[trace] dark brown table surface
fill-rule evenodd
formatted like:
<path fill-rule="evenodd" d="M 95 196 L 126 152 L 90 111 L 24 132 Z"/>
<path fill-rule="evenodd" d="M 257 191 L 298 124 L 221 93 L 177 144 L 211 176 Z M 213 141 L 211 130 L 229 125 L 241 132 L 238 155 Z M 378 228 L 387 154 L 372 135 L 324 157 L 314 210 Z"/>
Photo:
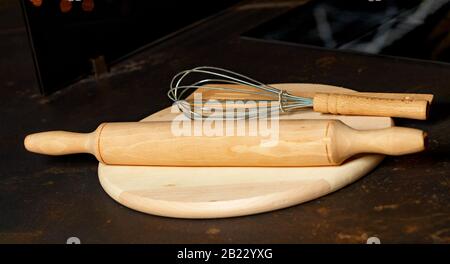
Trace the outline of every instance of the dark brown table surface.
<path fill-rule="evenodd" d="M 65 243 L 66 239 L 75 236 L 85 243 L 365 243 L 368 237 L 378 236 L 382 243 L 450 243 L 450 115 L 450 65 L 400 59 L 339 52 L 247 39 L 240 36 L 245 31 L 298 5 L 293 1 L 279 4 L 250 4 L 241 5 L 151 47 L 112 68 L 111 73 L 100 81 L 89 78 L 48 97 L 39 96 L 27 48 L 26 37 L 24 30 L 3 32 L 0 43 L 1 128 L 0 135 L 0 242 L 51 243 Z M 281 210 L 252 216 L 211 220 L 192 220 L 174 219 L 148 215 L 131 210 L 113 201 L 102 189 L 97 178 L 97 161 L 89 155 L 50 157 L 25 152 L 22 141 L 26 134 L 47 130 L 91 131 L 104 121 L 136 121 L 171 104 L 165 95 L 171 77 L 181 70 L 200 65 L 224 67 L 247 74 L 265 82 L 307 82 L 337 85 L 364 91 L 391 92 L 416 92 L 433 93 L 436 97 L 429 121 L 397 120 L 397 124 L 426 130 L 430 137 L 429 148 L 425 153 L 387 158 L 376 169 L 360 180 L 334 193 L 307 203 Z"/>

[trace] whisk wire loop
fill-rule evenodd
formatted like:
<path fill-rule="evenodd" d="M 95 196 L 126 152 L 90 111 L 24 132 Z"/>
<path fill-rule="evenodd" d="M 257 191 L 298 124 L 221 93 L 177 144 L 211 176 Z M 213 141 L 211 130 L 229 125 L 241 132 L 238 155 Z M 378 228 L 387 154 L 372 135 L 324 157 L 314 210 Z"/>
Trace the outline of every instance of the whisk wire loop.
<path fill-rule="evenodd" d="M 256 102 L 277 102 L 278 105 L 271 105 L 263 109 L 255 107 L 246 107 L 244 113 L 235 113 L 235 111 L 225 111 L 224 115 L 218 119 L 245 119 L 257 117 L 266 117 L 270 114 L 276 111 L 280 111 L 283 113 L 298 109 L 312 106 L 312 99 L 295 96 L 283 90 L 270 86 L 244 75 L 222 68 L 206 66 L 202 66 L 180 72 L 173 77 L 171 81 L 168 96 L 179 108 L 185 115 L 192 119 L 197 119 L 210 118 L 212 115 L 204 115 L 203 112 L 210 112 L 209 107 L 195 105 L 194 107 L 188 102 L 183 100 L 186 93 L 190 90 L 196 89 L 224 91 L 239 94 L 245 94 L 264 97 L 263 98 L 254 100 L 246 100 Z M 201 79 L 190 84 L 184 84 L 187 78 L 195 74 L 194 73 L 209 77 Z M 214 102 L 223 103 L 230 100 L 219 99 Z M 239 85 L 241 87 L 225 86 L 221 86 L 221 84 Z"/>

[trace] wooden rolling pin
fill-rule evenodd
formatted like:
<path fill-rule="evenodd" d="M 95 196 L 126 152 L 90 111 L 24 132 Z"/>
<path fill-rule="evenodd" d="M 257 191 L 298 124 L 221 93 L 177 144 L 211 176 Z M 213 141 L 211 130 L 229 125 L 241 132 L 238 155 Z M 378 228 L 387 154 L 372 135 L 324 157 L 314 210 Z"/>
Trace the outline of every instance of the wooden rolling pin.
<path fill-rule="evenodd" d="M 409 128 L 395 127 L 376 130 L 356 130 L 349 127 L 337 120 L 279 120 L 279 130 L 277 144 L 260 144 L 269 138 L 265 136 L 175 136 L 172 132 L 172 122 L 164 122 L 103 123 L 94 132 L 85 134 L 60 131 L 45 132 L 30 135 L 26 137 L 24 142 L 26 149 L 32 152 L 50 155 L 61 155 L 77 153 L 91 153 L 102 163 L 113 165 L 198 166 L 319 166 L 338 165 L 353 155 L 360 153 L 377 153 L 391 155 L 400 155 L 418 152 L 424 150 L 425 135 L 423 131 Z"/>

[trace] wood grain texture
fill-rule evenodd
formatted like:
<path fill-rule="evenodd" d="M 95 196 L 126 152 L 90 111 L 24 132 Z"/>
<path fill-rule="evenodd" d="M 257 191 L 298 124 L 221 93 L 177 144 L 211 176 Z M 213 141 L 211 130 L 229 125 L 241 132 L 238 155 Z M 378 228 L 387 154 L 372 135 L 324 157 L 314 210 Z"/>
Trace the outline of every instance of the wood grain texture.
<path fill-rule="evenodd" d="M 221 122 L 209 122 L 192 121 L 179 112 L 176 118 L 180 121 L 174 126 L 174 122 L 160 121 L 149 122 L 103 123 L 94 133 L 80 134 L 60 131 L 39 133 L 28 136 L 25 140 L 25 147 L 30 151 L 43 154 L 57 155 L 77 153 L 81 152 L 94 154 L 100 162 L 111 165 L 183 166 L 236 166 L 243 167 L 270 166 L 287 167 L 310 166 L 325 166 L 338 165 L 354 155 L 362 153 L 370 153 L 394 155 L 410 154 L 424 150 L 424 135 L 421 130 L 397 127 L 370 131 L 361 131 L 353 129 L 336 120 L 297 120 L 284 115 L 282 120 L 277 120 L 273 123 L 255 120 Z M 305 94 L 315 91 L 315 98 L 326 98 L 324 105 L 328 112 L 339 113 L 343 109 L 352 110 L 356 104 L 370 109 L 376 114 L 386 110 L 384 103 L 370 104 L 360 98 L 371 101 L 400 101 L 400 99 L 378 99 L 350 95 L 349 91 L 332 86 L 315 85 L 310 87 L 299 83 L 298 90 Z M 317 92 L 325 89 L 348 92 L 348 95 Z M 187 135 L 176 135 L 174 131 L 180 131 L 180 124 L 187 127 Z M 329 98 L 340 98 L 344 98 L 342 106 Z M 288 88 L 292 93 L 296 93 L 291 85 L 282 84 L 283 88 Z M 348 103 L 354 106 L 346 108 L 345 99 L 357 101 Z M 300 111 L 303 118 L 308 118 L 308 111 Z M 203 94 L 204 99 L 208 99 L 216 94 Z M 262 123 L 264 128 L 276 126 L 276 129 L 260 129 Z M 203 93 L 211 90 L 198 89 Z M 399 105 L 394 103 L 393 109 Z"/>
<path fill-rule="evenodd" d="M 351 115 L 357 115 L 380 116 L 406 118 L 422 120 L 426 120 L 428 118 L 429 108 L 429 101 L 422 99 L 412 99 L 404 97 L 408 99 L 384 98 L 380 98 L 360 95 L 324 93 L 318 93 L 314 95 L 313 105 L 314 111 L 325 113 Z"/>
<path fill-rule="evenodd" d="M 95 155 L 99 161 L 103 161 L 99 149 L 99 136 L 105 124 L 101 124 L 94 132 L 88 133 L 77 133 L 62 131 L 51 131 L 32 134 L 25 137 L 24 141 L 24 145 L 27 150 L 31 152 L 48 155 L 64 155 L 80 153 L 89 153 Z"/>
<path fill-rule="evenodd" d="M 175 167 L 153 166 L 111 166 L 100 163 L 98 170 L 100 182 L 105 191 L 118 202 L 132 209 L 151 214 L 170 217 L 187 218 L 215 218 L 240 216 L 265 212 L 288 207 L 317 198 L 339 189 L 353 182 L 366 174 L 377 166 L 382 161 L 383 155 L 360 155 L 339 166 L 319 167 L 216 167 Z M 310 110 L 283 115 L 282 119 L 290 120 L 305 119 L 338 119 L 354 129 L 380 129 L 393 126 L 392 118 L 383 117 L 373 117 L 325 115 Z M 175 116 L 167 108 L 143 120 L 144 122 L 161 121 L 171 121 Z M 314 93 L 314 88 L 309 90 L 299 86 L 303 92 Z M 325 88 L 320 91 L 335 92 L 336 88 Z M 295 91 L 295 86 L 289 87 Z"/>
<path fill-rule="evenodd" d="M 273 135 L 264 135 L 267 131 L 259 133 L 264 130 L 250 127 L 260 125 L 259 120 L 247 121 L 230 122 L 219 127 L 218 135 L 203 135 L 207 132 L 197 135 L 194 131 L 195 122 L 186 119 L 187 128 L 186 135 L 174 135 L 173 123 L 164 121 L 117 123 L 107 123 L 103 124 L 99 134 L 91 136 L 98 139 L 98 150 L 97 155 L 103 163 L 111 165 L 181 166 L 200 166 L 278 167 L 325 166 L 338 165 L 356 154 L 367 153 L 398 155 L 410 154 L 424 150 L 424 133 L 420 130 L 416 129 L 396 127 L 374 130 L 354 130 L 338 120 L 275 120 L 277 129 L 272 131 Z M 254 135 L 242 131 L 238 131 L 238 127 L 254 131 Z M 226 135 L 229 126 L 232 126 L 231 134 Z"/>
<path fill-rule="evenodd" d="M 427 120 L 429 112 L 429 107 L 433 100 L 433 94 L 395 93 L 378 93 L 366 92 L 354 94 L 355 92 L 345 88 L 334 86 L 321 84 L 301 83 L 297 84 L 287 83 L 282 84 L 275 84 L 278 88 L 292 95 L 314 99 L 313 107 L 314 111 L 325 113 L 348 115 L 357 115 L 380 116 Z M 212 90 L 201 88 L 197 92 L 201 92 L 204 98 L 216 100 L 278 100 L 277 95 L 269 93 L 265 94 L 250 94 L 242 93 L 230 90 Z M 248 86 L 229 84 L 209 84 L 210 88 L 217 87 L 225 87 L 245 91 L 262 93 L 259 89 Z M 337 93 L 324 93 L 325 90 L 335 89 Z M 186 99 L 194 105 L 192 95 Z M 274 86 L 272 83 L 268 85 Z"/>
<path fill-rule="evenodd" d="M 335 91 L 332 93 L 341 94 L 353 94 L 358 93 L 359 96 L 374 98 L 394 99 L 405 100 L 426 100 L 430 105 L 435 97 L 431 94 L 405 93 L 390 93 L 368 92 L 357 92 L 347 88 L 336 86 L 323 84 L 309 83 L 281 83 L 277 84 L 268 84 L 293 95 L 309 98 L 313 98 L 318 93 L 325 93 L 328 91 Z M 213 99 L 233 99 L 237 100 L 239 99 L 244 100 L 271 99 L 271 97 L 262 97 L 259 95 L 249 94 L 245 94 L 222 90 L 210 90 L 201 88 L 196 91 L 202 93 L 204 98 Z M 251 87 L 244 87 L 239 85 L 227 84 L 220 84 L 220 87 L 226 87 L 244 89 L 251 91 L 259 91 Z M 192 95 L 187 98 L 188 100 L 193 98 Z M 210 84 L 209 86 L 214 86 L 214 84 Z"/>

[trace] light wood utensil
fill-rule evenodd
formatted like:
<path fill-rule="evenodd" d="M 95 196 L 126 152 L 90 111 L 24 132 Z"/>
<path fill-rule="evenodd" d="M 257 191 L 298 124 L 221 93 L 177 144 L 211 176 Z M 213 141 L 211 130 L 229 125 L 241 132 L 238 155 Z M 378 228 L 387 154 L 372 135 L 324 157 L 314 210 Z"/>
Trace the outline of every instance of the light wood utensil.
<path fill-rule="evenodd" d="M 186 218 L 215 218 L 240 216 L 270 211 L 291 206 L 317 198 L 339 189 L 357 180 L 375 168 L 382 160 L 384 156 L 376 154 L 356 155 L 339 166 L 305 167 L 187 167 L 153 166 L 122 166 L 99 163 L 98 175 L 101 184 L 105 191 L 116 201 L 132 209 L 151 214 L 171 217 Z M 304 111 L 286 114 L 279 118 L 286 120 L 337 119 L 354 129 L 363 130 L 381 129 L 393 126 L 392 118 L 384 117 L 330 115 L 313 112 L 310 108 Z M 317 92 L 344 93 L 355 93 L 352 90 L 325 85 L 289 84 L 273 84 L 277 88 L 292 91 L 303 96 L 313 95 Z M 146 118 L 141 122 L 170 121 L 177 116 L 167 108 Z"/>
<path fill-rule="evenodd" d="M 421 120 L 426 120 L 429 114 L 430 108 L 433 98 L 433 94 L 395 93 L 384 93 L 362 92 L 356 94 L 352 91 L 342 92 L 317 92 L 313 93 L 307 92 L 293 91 L 290 89 L 281 89 L 285 92 L 295 96 L 311 99 L 311 106 L 315 112 L 327 114 L 379 116 L 405 118 Z M 223 90 L 211 90 L 207 88 L 201 88 L 196 91 L 200 93 L 209 100 L 216 100 L 220 101 L 225 100 L 274 100 L 267 96 L 248 94 Z M 255 89 L 228 84 L 222 84 L 218 85 L 210 85 L 214 87 L 217 86 L 233 89 L 240 87 L 239 89 L 251 91 Z M 292 84 L 301 87 L 305 87 L 308 92 L 308 87 L 329 87 L 342 88 L 335 86 L 303 83 L 305 84 Z M 192 97 L 188 101 L 193 106 L 198 106 Z M 279 88 L 289 88 L 291 84 L 280 84 Z M 274 106 L 280 105 L 276 100 L 271 104 Z"/>
<path fill-rule="evenodd" d="M 255 135 L 238 135 L 237 128 L 241 126 L 249 128 L 251 120 L 243 120 L 241 125 L 233 123 L 235 130 L 228 137 L 226 133 L 227 125 L 223 125 L 223 132 L 219 131 L 222 136 L 196 136 L 193 130 L 189 129 L 189 136 L 174 135 L 172 122 L 140 122 L 118 123 L 102 123 L 95 132 L 84 134 L 60 131 L 46 132 L 29 135 L 25 140 L 25 148 L 32 152 L 50 155 L 61 155 L 79 153 L 89 153 L 95 155 L 100 162 L 111 165 L 185 166 L 277 166 L 284 167 L 323 166 L 338 165 L 354 155 L 364 153 L 373 153 L 391 155 L 401 155 L 413 153 L 424 150 L 424 132 L 418 129 L 395 127 L 376 130 L 356 130 L 349 127 L 337 120 L 276 120 L 279 126 L 278 131 L 274 131 L 276 139 L 268 142 L 267 136 Z M 187 121 L 191 128 L 195 127 L 194 121 Z"/>
<path fill-rule="evenodd" d="M 216 218 L 240 216 L 266 212 L 299 204 L 322 196 L 338 190 L 364 176 L 376 167 L 383 159 L 384 155 L 372 154 L 357 155 L 338 166 L 306 167 L 191 167 L 157 166 L 127 166 L 107 165 L 99 163 L 98 174 L 101 185 L 108 194 L 119 203 L 135 210 L 150 214 L 170 217 L 185 218 Z M 384 117 L 352 116 L 321 114 L 308 109 L 304 111 L 294 112 L 279 117 L 284 120 L 293 120 L 336 119 L 355 129 L 366 130 L 387 128 L 393 126 L 392 118 Z M 351 90 L 323 85 L 306 86 L 302 84 L 277 84 L 273 86 L 305 94 L 313 94 L 317 91 L 326 92 L 338 92 L 353 93 Z M 167 108 L 146 118 L 141 122 L 150 122 L 171 121 L 177 116 Z"/>
<path fill-rule="evenodd" d="M 202 92 L 208 99 L 223 100 L 268 100 L 276 104 L 272 111 L 279 111 L 283 113 L 303 110 L 305 108 L 312 107 L 315 112 L 348 115 L 361 115 L 395 117 L 426 120 L 429 112 L 429 106 L 434 95 L 428 94 L 369 93 L 347 94 L 328 92 L 317 92 L 309 96 L 302 95 L 302 91 L 291 91 L 268 85 L 236 72 L 221 68 L 203 66 L 180 72 L 172 78 L 168 94 L 169 98 L 179 103 L 183 111 L 193 116 L 202 117 L 207 107 L 203 107 L 205 102 L 199 99 L 190 104 L 190 107 L 183 104 L 184 95 L 194 89 L 201 88 Z M 246 113 L 242 118 L 249 118 Z M 315 84 L 302 84 L 306 86 Z"/>

